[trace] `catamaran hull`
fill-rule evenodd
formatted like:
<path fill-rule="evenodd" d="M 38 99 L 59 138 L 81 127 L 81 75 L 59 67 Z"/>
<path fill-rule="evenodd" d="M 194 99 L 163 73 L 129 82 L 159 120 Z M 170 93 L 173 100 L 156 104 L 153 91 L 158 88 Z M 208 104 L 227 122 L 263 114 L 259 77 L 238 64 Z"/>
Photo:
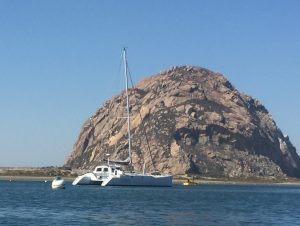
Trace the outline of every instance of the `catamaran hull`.
<path fill-rule="evenodd" d="M 72 183 L 72 185 L 100 185 L 102 184 L 102 180 L 97 178 L 93 173 L 88 173 L 81 176 L 78 176 Z"/>
<path fill-rule="evenodd" d="M 172 176 L 166 175 L 168 176 L 152 175 L 120 175 L 120 177 L 110 177 L 103 181 L 102 185 L 100 186 L 145 186 L 164 187 L 171 187 L 172 185 Z"/>

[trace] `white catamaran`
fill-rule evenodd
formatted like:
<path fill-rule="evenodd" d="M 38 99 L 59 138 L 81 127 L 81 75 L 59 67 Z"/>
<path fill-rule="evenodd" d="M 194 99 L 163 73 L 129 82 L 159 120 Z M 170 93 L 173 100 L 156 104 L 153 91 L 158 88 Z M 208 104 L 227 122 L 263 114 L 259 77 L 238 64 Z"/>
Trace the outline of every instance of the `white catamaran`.
<path fill-rule="evenodd" d="M 101 165 L 96 167 L 92 173 L 88 173 L 78 177 L 73 181 L 72 185 L 89 184 L 101 184 L 101 186 L 163 186 L 167 187 L 172 186 L 172 175 L 162 175 L 158 173 L 153 174 L 145 173 L 144 169 L 142 173 L 128 172 L 123 170 L 120 164 L 110 163 L 109 159 L 108 157 L 107 164 Z M 133 164 L 132 163 L 131 140 L 131 135 L 130 114 L 129 105 L 128 82 L 128 73 L 126 49 L 124 47 L 123 51 L 123 55 L 125 78 L 126 98 L 127 108 L 128 142 L 129 165 Z"/>

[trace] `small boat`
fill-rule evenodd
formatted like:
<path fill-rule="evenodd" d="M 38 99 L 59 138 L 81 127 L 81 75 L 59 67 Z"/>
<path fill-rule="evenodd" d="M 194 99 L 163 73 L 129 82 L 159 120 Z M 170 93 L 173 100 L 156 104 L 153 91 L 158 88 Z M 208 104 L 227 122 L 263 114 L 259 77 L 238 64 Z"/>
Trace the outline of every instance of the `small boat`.
<path fill-rule="evenodd" d="M 65 184 L 63 179 L 59 176 L 56 176 L 52 182 L 52 189 L 63 189 L 65 188 Z"/>
<path fill-rule="evenodd" d="M 191 182 L 188 178 L 188 180 L 183 182 L 183 186 L 189 186 L 194 185 L 198 185 L 198 183 L 194 181 L 194 177 Z"/>
<path fill-rule="evenodd" d="M 188 181 L 183 182 L 183 186 L 189 186 L 198 185 L 198 183 L 194 182 L 192 182 L 188 180 Z"/>
<path fill-rule="evenodd" d="M 184 182 L 183 183 L 184 186 L 189 186 L 190 184 L 190 182 L 188 181 L 186 181 Z"/>

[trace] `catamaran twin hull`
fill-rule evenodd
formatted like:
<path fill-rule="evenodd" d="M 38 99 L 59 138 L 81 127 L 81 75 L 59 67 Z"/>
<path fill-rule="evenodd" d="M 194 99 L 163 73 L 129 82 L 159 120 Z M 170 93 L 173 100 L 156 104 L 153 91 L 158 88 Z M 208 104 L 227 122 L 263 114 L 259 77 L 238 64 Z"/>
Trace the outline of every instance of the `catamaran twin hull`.
<path fill-rule="evenodd" d="M 128 174 L 124 174 L 117 177 L 113 176 L 111 176 L 106 179 L 102 182 L 101 186 L 146 186 L 165 187 L 171 187 L 172 185 L 172 176 L 166 175 L 146 175 Z"/>
<path fill-rule="evenodd" d="M 172 176 L 168 175 L 160 175 L 142 174 L 123 172 L 120 167 L 121 166 L 108 164 L 106 165 L 97 166 L 92 173 L 87 173 L 83 175 L 79 176 L 73 181 L 72 185 L 90 185 L 113 186 L 155 186 L 168 187 L 172 186 Z"/>
<path fill-rule="evenodd" d="M 77 177 L 73 182 L 72 185 L 101 185 L 103 180 L 99 179 L 92 173 L 88 173 Z"/>

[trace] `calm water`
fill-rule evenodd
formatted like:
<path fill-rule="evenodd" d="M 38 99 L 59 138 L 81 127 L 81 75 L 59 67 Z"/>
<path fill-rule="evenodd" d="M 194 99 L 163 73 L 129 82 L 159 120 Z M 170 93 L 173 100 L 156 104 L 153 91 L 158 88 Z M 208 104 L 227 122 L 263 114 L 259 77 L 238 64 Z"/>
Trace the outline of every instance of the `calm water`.
<path fill-rule="evenodd" d="M 0 181 L 0 225 L 129 225 L 300 225 L 300 186 L 279 186 L 219 185 L 204 185 L 191 187 L 175 186 L 171 188 L 112 187 L 84 186 L 72 186 L 69 182 L 64 190 L 51 190 L 51 183 L 22 181 Z"/>

